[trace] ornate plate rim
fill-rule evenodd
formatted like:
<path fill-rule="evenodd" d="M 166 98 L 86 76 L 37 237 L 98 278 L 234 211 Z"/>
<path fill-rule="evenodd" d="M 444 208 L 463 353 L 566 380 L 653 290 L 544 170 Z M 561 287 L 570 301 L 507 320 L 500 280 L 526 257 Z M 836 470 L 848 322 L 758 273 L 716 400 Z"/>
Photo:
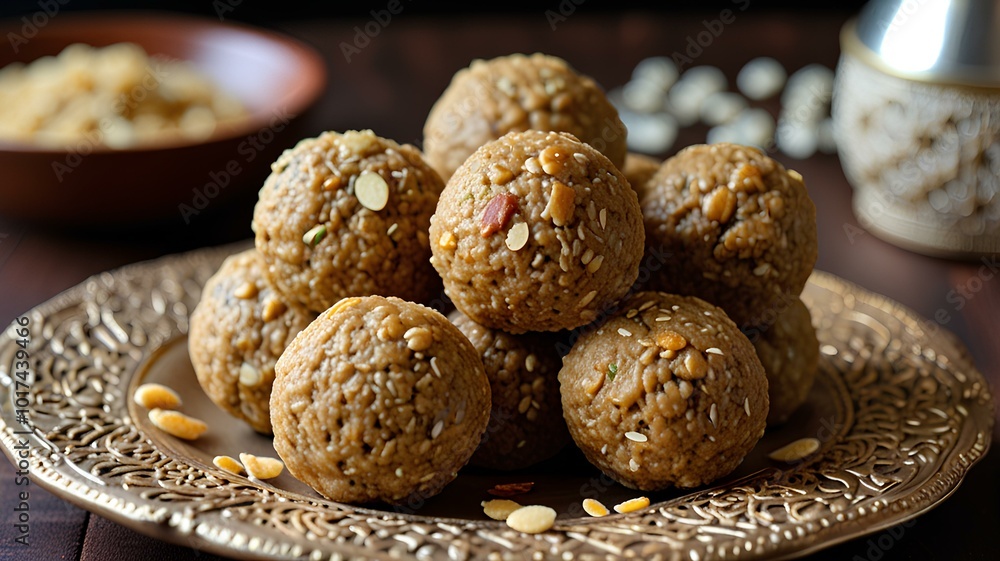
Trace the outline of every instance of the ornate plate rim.
<path fill-rule="evenodd" d="M 904 522 L 936 506 L 955 491 L 969 469 L 986 454 L 990 445 L 994 406 L 986 381 L 974 365 L 962 343 L 949 331 L 927 334 L 918 315 L 902 305 L 828 273 L 816 271 L 809 283 L 899 319 L 919 342 L 942 335 L 929 350 L 934 360 L 962 391 L 954 403 L 962 413 L 952 445 L 929 464 L 932 468 L 903 499 L 888 503 L 876 500 L 848 512 L 847 520 L 808 522 L 773 531 L 768 541 L 759 532 L 754 543 L 734 537 L 740 532 L 716 523 L 713 533 L 703 534 L 689 545 L 710 545 L 702 558 L 793 558 Z M 360 547 L 335 534 L 317 537 L 305 545 L 285 528 L 261 525 L 239 506 L 252 497 L 254 508 L 281 504 L 281 491 L 264 484 L 238 483 L 192 466 L 208 483 L 230 488 L 229 505 L 210 511 L 159 501 L 157 492 L 134 482 L 128 486 L 128 465 L 115 466 L 125 471 L 115 487 L 92 473 L 97 468 L 83 456 L 85 469 L 38 430 L 33 435 L 31 480 L 69 502 L 155 537 L 224 555 L 269 559 L 362 557 L 381 558 L 388 552 Z M 616 525 L 605 519 L 565 520 L 549 533 L 525 537 L 496 522 L 435 518 L 362 509 L 318 500 L 289 503 L 304 511 L 311 529 L 335 530 L 330 521 L 349 519 L 373 536 L 404 524 L 420 529 L 404 533 L 412 541 L 418 541 L 411 534 L 423 536 L 432 558 L 465 558 L 470 546 L 462 538 L 478 537 L 497 551 L 557 557 L 557 550 L 605 556 L 630 550 L 678 556 L 683 552 L 667 534 L 635 533 L 643 518 L 662 519 L 675 516 L 679 503 L 706 504 L 741 486 L 767 480 L 770 470 L 763 470 L 724 486 L 696 490 L 682 497 L 650 506 L 648 510 L 616 517 Z M 126 266 L 94 276 L 25 313 L 46 332 L 60 329 L 44 322 L 49 316 L 76 307 L 76 314 L 94 313 L 100 296 L 113 297 L 136 278 L 156 273 L 165 280 L 176 276 L 183 295 L 185 281 L 201 275 L 201 283 L 225 257 L 247 246 L 243 243 L 195 250 Z M 16 442 L 11 373 L 15 348 L 12 323 L 0 338 L 0 441 L 7 457 L 14 462 Z M 151 338 L 125 371 L 100 373 L 126 389 L 160 347 Z M 116 428 L 140 440 L 141 452 L 167 460 L 162 467 L 168 474 L 178 460 L 165 457 L 128 417 Z M 47 358 L 50 369 L 60 354 L 51 348 L 53 340 L 44 335 L 29 345 L 35 369 Z M 186 331 L 186 309 L 178 311 L 176 304 L 161 311 L 158 321 L 172 321 L 182 334 Z M 128 413 L 127 397 L 112 386 L 100 406 Z M 93 334 L 90 341 L 115 347 L 110 337 L 124 336 L 119 348 L 136 351 L 128 333 Z M 416 554 L 417 546 L 390 532 L 406 555 Z M 625 541 L 625 547 L 616 552 L 598 542 L 609 537 Z M 957 378 L 947 366 L 953 362 L 961 369 Z M 516 541 L 521 550 L 504 548 Z M 626 533 L 637 539 L 627 543 Z M 946 354 L 934 349 L 944 345 Z M 431 540 L 436 530 L 442 537 Z M 805 463 L 818 463 L 822 456 Z"/>

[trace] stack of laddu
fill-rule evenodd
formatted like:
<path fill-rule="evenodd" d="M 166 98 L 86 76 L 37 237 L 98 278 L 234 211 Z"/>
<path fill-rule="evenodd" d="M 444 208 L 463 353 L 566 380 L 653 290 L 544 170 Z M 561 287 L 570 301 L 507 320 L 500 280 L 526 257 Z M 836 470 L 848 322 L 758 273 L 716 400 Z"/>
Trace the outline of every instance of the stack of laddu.
<path fill-rule="evenodd" d="M 817 364 L 808 312 L 797 299 L 816 257 L 815 211 L 800 178 L 757 150 L 735 145 L 694 146 L 665 162 L 625 154 L 625 128 L 597 84 L 554 57 L 537 54 L 478 61 L 458 73 L 430 113 L 425 128 L 425 153 L 365 131 L 330 132 L 298 143 L 273 165 L 254 212 L 255 248 L 230 258 L 209 282 L 191 319 L 190 353 L 199 381 L 215 403 L 263 433 L 273 433 L 275 448 L 293 475 L 334 501 L 399 504 L 439 493 L 467 463 L 497 469 L 522 469 L 552 456 L 572 438 L 593 464 L 622 485 L 645 490 L 702 485 L 732 472 L 763 433 L 768 414 L 780 400 L 784 419 L 804 400 Z M 639 277 L 644 253 L 670 254 L 665 272 Z M 448 318 L 424 304 L 439 298 L 441 287 L 456 307 Z M 558 341 L 575 341 L 567 356 L 560 356 Z"/>

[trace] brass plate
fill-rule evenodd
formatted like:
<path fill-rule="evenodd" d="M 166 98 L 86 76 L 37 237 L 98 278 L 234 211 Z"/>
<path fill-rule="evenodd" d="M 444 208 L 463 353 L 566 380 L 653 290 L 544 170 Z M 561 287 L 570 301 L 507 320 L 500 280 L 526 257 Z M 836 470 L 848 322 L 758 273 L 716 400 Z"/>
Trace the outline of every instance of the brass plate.
<path fill-rule="evenodd" d="M 590 495 L 610 505 L 636 494 L 607 481 L 572 449 L 536 468 L 508 474 L 467 469 L 442 494 L 412 508 L 362 508 L 326 501 L 287 474 L 265 483 L 223 472 L 210 463 L 215 454 L 274 454 L 269 441 L 220 411 L 201 393 L 187 357 L 185 333 L 202 285 L 226 256 L 247 247 L 243 244 L 189 252 L 100 274 L 29 312 L 32 379 L 28 385 L 28 414 L 35 431 L 28 437 L 32 480 L 75 504 L 152 536 L 241 559 L 416 558 L 422 559 L 517 558 L 761 559 L 793 557 L 902 522 L 925 511 L 952 494 L 967 471 L 989 449 L 993 405 L 985 382 L 956 338 L 895 303 L 820 271 L 813 274 L 803 296 L 813 315 L 822 346 L 821 372 L 809 401 L 783 429 L 769 431 L 736 473 L 711 488 L 651 495 L 653 506 L 639 512 L 596 519 L 583 515 L 580 500 Z M 518 501 L 551 506 L 561 513 L 553 530 L 539 535 L 521 534 L 483 516 L 478 505 L 495 482 L 535 481 L 535 490 Z M 185 400 L 182 410 L 210 422 L 209 434 L 189 444 L 155 430 L 130 395 L 141 381 L 161 381 L 179 390 Z M 13 324 L 0 338 L 0 440 L 12 459 L 23 427 L 15 416 L 15 333 Z M 767 460 L 768 452 L 803 436 L 821 440 L 819 452 L 792 466 Z"/>

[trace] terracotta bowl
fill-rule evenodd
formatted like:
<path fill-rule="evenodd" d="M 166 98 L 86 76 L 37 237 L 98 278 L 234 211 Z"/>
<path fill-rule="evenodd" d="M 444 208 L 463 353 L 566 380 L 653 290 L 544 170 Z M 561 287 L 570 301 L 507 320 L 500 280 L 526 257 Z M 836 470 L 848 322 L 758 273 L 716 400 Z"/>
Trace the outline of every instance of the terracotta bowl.
<path fill-rule="evenodd" d="M 120 42 L 134 42 L 149 54 L 189 61 L 222 89 L 240 99 L 249 112 L 248 117 L 200 142 L 168 142 L 119 150 L 84 142 L 67 150 L 0 141 L 0 214 L 19 220 L 65 225 L 132 225 L 149 221 L 177 220 L 184 224 L 207 210 L 214 210 L 242 191 L 257 190 L 275 155 L 295 142 L 301 114 L 318 99 L 325 86 L 326 74 L 323 60 L 314 50 L 297 41 L 275 33 L 235 24 L 172 14 L 108 12 L 88 15 L 62 14 L 52 18 L 29 38 L 22 20 L 0 21 L 0 37 L 14 32 L 27 39 L 15 49 L 0 49 L 0 67 L 16 61 L 30 62 L 46 55 L 54 55 L 70 44 L 83 43 L 98 47 Z"/>

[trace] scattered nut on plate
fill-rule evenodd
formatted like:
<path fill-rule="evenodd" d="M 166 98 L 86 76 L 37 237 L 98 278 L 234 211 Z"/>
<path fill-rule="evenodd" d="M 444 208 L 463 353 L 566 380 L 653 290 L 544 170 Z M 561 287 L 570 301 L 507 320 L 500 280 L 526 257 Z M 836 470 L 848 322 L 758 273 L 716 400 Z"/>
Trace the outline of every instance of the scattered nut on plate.
<path fill-rule="evenodd" d="M 182 401 L 179 395 L 172 389 L 163 385 L 155 383 L 147 383 L 139 386 L 136 390 L 133 396 L 134 401 L 141 406 L 150 409 L 175 409 L 181 405 Z"/>
<path fill-rule="evenodd" d="M 606 506 L 597 500 L 590 498 L 583 499 L 582 505 L 585 512 L 593 517 L 602 517 L 607 515 L 610 513 Z"/>
<path fill-rule="evenodd" d="M 816 438 L 802 438 L 775 450 L 768 455 L 770 459 L 787 463 L 792 463 L 801 460 L 817 451 L 821 443 Z"/>
<path fill-rule="evenodd" d="M 195 440 L 207 431 L 207 424 L 200 420 L 186 415 L 177 411 L 155 408 L 149 411 L 148 416 L 151 422 L 158 428 L 176 437 L 188 440 Z"/>
<path fill-rule="evenodd" d="M 506 521 L 507 525 L 513 529 L 521 532 L 533 534 L 547 531 L 553 527 L 556 516 L 556 512 L 552 508 L 540 505 L 533 505 L 523 507 L 512 512 L 507 516 Z"/>
<path fill-rule="evenodd" d="M 261 456 L 257 456 L 247 453 L 240 453 L 239 457 L 248 474 L 252 477 L 263 480 L 277 477 L 283 471 L 284 465 L 280 459 Z"/>
<path fill-rule="evenodd" d="M 223 470 L 237 475 L 242 474 L 244 470 L 242 465 L 235 459 L 229 456 L 223 455 L 213 457 L 213 464 Z"/>
<path fill-rule="evenodd" d="M 636 511 L 648 507 L 650 504 L 648 497 L 643 496 L 627 500 L 614 506 L 614 510 L 619 513 L 627 513 Z"/>
<path fill-rule="evenodd" d="M 484 501 L 480 505 L 484 508 L 484 513 L 493 520 L 505 521 L 511 513 L 523 507 L 519 503 L 505 499 L 492 499 L 494 500 Z"/>

